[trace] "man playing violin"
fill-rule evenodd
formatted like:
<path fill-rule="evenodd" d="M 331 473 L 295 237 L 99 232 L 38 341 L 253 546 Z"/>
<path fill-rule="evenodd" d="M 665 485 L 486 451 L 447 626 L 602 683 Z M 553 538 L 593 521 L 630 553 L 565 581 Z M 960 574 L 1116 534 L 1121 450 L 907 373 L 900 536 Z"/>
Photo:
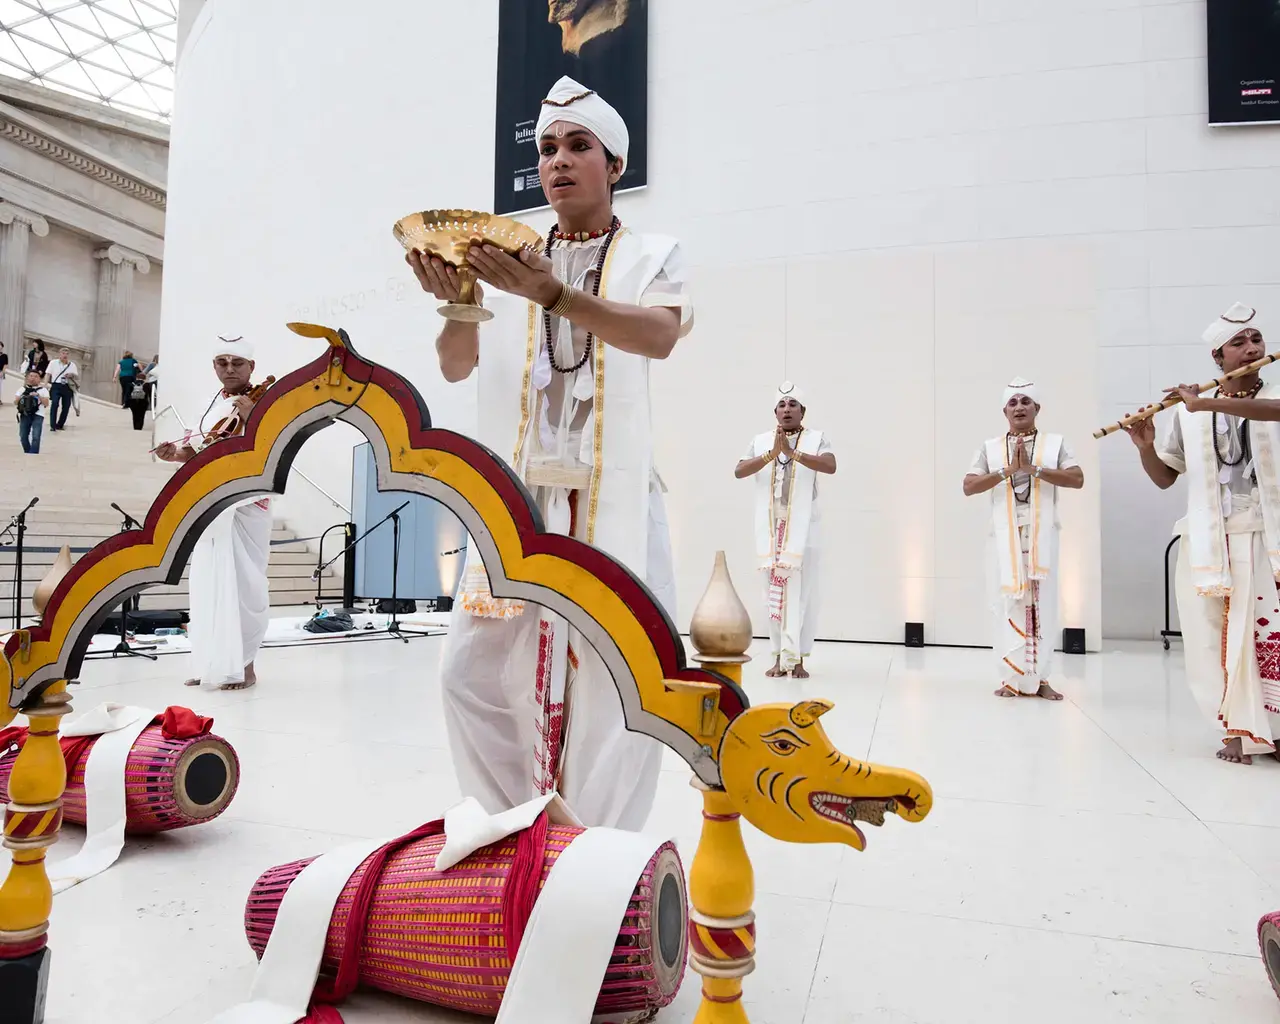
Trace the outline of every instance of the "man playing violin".
<path fill-rule="evenodd" d="M 268 498 L 246 500 L 225 510 L 203 531 L 192 554 L 189 567 L 190 624 L 189 629 L 194 670 L 186 685 L 234 691 L 256 685 L 254 660 L 264 638 L 269 619 L 268 563 L 273 522 Z M 154 453 L 166 462 L 184 463 L 198 455 L 198 449 L 221 439 L 241 434 L 255 403 L 250 382 L 255 365 L 251 346 L 244 339 L 219 339 L 213 354 L 213 367 L 220 385 L 202 416 L 193 437 L 159 446 Z"/>
<path fill-rule="evenodd" d="M 1276 581 L 1280 563 L 1280 388 L 1263 383 L 1256 371 L 1240 376 L 1206 397 L 1184 384 L 1166 391 L 1183 399 L 1174 410 L 1168 434 L 1158 439 L 1153 416 L 1125 427 L 1138 450 L 1144 471 L 1157 486 L 1166 490 L 1185 474 L 1188 488 L 1188 513 L 1174 528 L 1181 539 L 1176 588 L 1188 680 L 1193 693 L 1225 731 L 1217 758 L 1248 765 L 1256 754 L 1275 754 L 1280 730 L 1280 606 Z M 1208 327 L 1202 336 L 1219 368 L 1228 373 L 1250 365 L 1266 355 L 1256 310 L 1236 303 Z"/>

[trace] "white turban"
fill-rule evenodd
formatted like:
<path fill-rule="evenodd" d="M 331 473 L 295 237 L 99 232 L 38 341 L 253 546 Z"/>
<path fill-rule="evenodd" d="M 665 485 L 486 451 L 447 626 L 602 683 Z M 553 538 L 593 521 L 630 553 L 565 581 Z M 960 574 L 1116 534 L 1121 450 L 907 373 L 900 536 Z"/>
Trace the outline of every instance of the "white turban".
<path fill-rule="evenodd" d="M 1035 405 L 1040 406 L 1039 395 L 1035 384 L 1021 377 L 1017 377 L 1007 385 L 1003 395 L 1002 407 L 1007 405 L 1015 396 L 1022 395 L 1027 396 Z"/>
<path fill-rule="evenodd" d="M 625 168 L 629 145 L 629 134 L 625 122 L 613 107 L 593 91 L 566 76 L 557 82 L 543 101 L 536 128 L 536 137 L 539 141 L 549 125 L 558 121 L 562 121 L 580 126 L 592 132 L 609 152 L 621 159 Z"/>
<path fill-rule="evenodd" d="M 775 405 L 787 400 L 794 400 L 802 407 L 807 407 L 806 403 L 802 390 L 791 382 L 787 381 L 779 386 L 776 394 Z"/>
<path fill-rule="evenodd" d="M 1210 345 L 1212 352 L 1216 352 L 1246 329 L 1260 330 L 1256 310 L 1236 302 L 1206 329 L 1202 336 L 1204 342 Z"/>
<path fill-rule="evenodd" d="M 249 361 L 253 361 L 254 357 L 253 345 L 243 338 L 224 338 L 219 336 L 212 350 L 212 359 L 221 356 L 228 356 L 242 358 Z"/>

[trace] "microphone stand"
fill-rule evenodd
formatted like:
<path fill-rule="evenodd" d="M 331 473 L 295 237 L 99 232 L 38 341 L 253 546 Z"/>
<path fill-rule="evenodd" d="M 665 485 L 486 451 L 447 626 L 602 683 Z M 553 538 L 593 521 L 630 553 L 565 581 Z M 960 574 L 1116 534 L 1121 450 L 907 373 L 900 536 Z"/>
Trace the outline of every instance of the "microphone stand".
<path fill-rule="evenodd" d="M 321 574 L 334 563 L 388 521 L 392 522 L 393 536 L 392 592 L 391 599 L 391 616 L 387 626 L 380 630 L 365 630 L 362 635 L 384 633 L 402 640 L 407 644 L 410 636 L 430 636 L 436 634 L 404 628 L 399 621 L 398 596 L 398 566 L 400 554 L 400 512 L 411 503 L 407 500 L 352 541 L 330 560 L 317 568 L 313 574 L 313 580 L 318 580 Z"/>
<path fill-rule="evenodd" d="M 120 606 L 121 616 L 121 631 L 120 640 L 111 652 L 111 658 L 121 656 L 144 658 L 152 661 L 157 660 L 157 655 L 144 653 L 156 649 L 156 644 L 130 646 L 128 642 L 128 614 L 132 603 L 136 611 L 139 599 L 137 595 L 126 598 Z M 141 524 L 113 502 L 110 507 L 120 513 L 123 518 L 119 532 L 123 533 L 133 529 L 143 529 Z"/>
<path fill-rule="evenodd" d="M 22 585 L 24 549 L 27 512 L 39 502 L 39 496 L 32 498 L 28 505 L 13 517 L 3 533 L 7 535 L 16 529 L 15 554 L 15 569 L 12 600 L 12 623 L 15 630 L 21 628 Z"/>

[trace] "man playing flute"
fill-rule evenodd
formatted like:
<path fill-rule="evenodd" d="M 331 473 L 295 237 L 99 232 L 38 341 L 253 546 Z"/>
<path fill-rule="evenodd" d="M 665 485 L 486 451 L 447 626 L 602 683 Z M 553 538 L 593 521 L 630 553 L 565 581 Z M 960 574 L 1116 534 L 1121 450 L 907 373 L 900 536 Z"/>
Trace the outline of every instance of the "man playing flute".
<path fill-rule="evenodd" d="M 1265 385 L 1255 371 L 1231 381 L 1232 390 L 1219 389 L 1204 398 L 1186 384 L 1168 391 L 1180 396 L 1167 437 L 1158 440 L 1153 418 L 1142 419 L 1126 428 L 1138 450 L 1145 474 L 1161 489 L 1169 489 L 1182 474 L 1187 476 L 1188 510 L 1174 530 L 1181 537 L 1176 589 L 1189 685 L 1199 701 L 1213 712 L 1225 733 L 1219 759 L 1249 765 L 1254 755 L 1275 753 L 1280 727 L 1280 606 L 1275 579 L 1280 569 L 1280 387 Z M 1220 370 L 1230 373 L 1266 355 L 1256 311 L 1237 302 L 1208 327 L 1202 336 Z"/>
<path fill-rule="evenodd" d="M 1058 489 L 1084 487 L 1084 474 L 1060 435 L 1040 432 L 1036 426 L 1040 407 L 1036 384 L 1018 377 L 1003 392 L 1007 432 L 983 444 L 962 484 L 966 496 L 991 493 L 991 513 L 988 587 L 993 615 L 996 668 L 1001 686 L 994 692 L 1001 697 L 1028 696 L 1060 701 L 1063 696 L 1049 685 L 1058 620 Z"/>

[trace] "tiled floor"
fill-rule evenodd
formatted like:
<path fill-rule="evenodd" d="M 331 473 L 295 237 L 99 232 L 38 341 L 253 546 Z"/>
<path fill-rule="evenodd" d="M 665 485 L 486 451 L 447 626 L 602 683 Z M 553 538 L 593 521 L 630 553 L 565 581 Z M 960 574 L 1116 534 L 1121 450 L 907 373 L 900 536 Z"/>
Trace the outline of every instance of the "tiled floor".
<path fill-rule="evenodd" d="M 1042 1024 L 1125 1021 L 1251 1024 L 1280 1020 L 1257 950 L 1254 928 L 1261 914 L 1280 908 L 1280 762 L 1234 767 L 1213 759 L 1216 739 L 1183 686 L 1179 653 L 1141 644 L 1067 661 L 1059 680 L 1063 704 L 995 699 L 986 652 L 833 645 L 820 649 L 809 682 L 765 681 L 762 657 L 748 666 L 746 685 L 754 701 L 824 695 L 838 705 L 823 721 L 836 744 L 850 754 L 918 771 L 934 786 L 937 807 L 925 823 L 870 830 L 868 851 L 789 846 L 749 833 L 758 889 L 759 968 L 747 981 L 745 1003 L 753 1024 L 973 1024 L 1026 1019 Z M 255 965 L 241 926 L 245 895 L 268 866 L 323 851 L 348 837 L 388 835 L 439 814 L 457 798 L 440 718 L 437 668 L 440 639 L 265 651 L 256 691 L 208 695 L 181 688 L 186 658 L 88 664 L 76 700 L 82 710 L 104 699 L 153 706 L 189 702 L 216 718 L 216 730 L 235 744 L 244 767 L 241 789 L 229 812 L 212 824 L 129 845 L 114 869 L 56 899 L 50 1024 L 198 1024 L 246 995 Z M 686 766 L 670 755 L 650 827 L 678 836 L 688 865 L 700 821 Z M 348 1023 L 471 1021 L 403 1001 L 361 996 L 344 1011 Z M 699 988 L 692 974 L 661 1022 L 691 1022 Z M 57 856 L 73 853 L 80 834 L 72 828 Z"/>

